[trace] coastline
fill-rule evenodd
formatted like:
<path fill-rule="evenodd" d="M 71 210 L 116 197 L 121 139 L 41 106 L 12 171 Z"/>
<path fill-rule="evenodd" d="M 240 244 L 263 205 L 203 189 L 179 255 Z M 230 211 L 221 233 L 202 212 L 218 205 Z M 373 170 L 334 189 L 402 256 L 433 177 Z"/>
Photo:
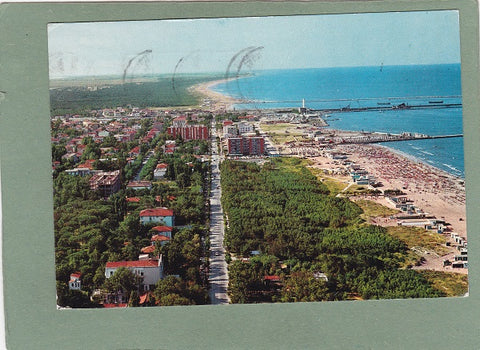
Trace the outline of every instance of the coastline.
<path fill-rule="evenodd" d="M 409 199 L 413 200 L 414 204 L 425 212 L 448 223 L 449 230 L 467 238 L 466 215 L 466 193 L 463 179 L 425 162 L 411 155 L 385 145 L 371 144 L 338 145 L 335 151 L 346 153 L 351 161 L 368 171 L 372 175 L 383 184 L 383 189 L 401 189 Z M 195 86 L 195 91 L 213 100 L 216 107 L 225 108 L 231 108 L 232 104 L 242 102 L 233 98 L 211 90 L 214 85 L 227 81 L 223 79 L 202 84 Z M 325 156 L 307 156 L 313 163 L 313 167 L 325 169 L 330 172 L 339 167 L 339 162 Z M 419 268 L 425 269 L 446 270 L 443 266 L 443 259 L 453 259 L 453 252 L 448 255 L 437 258 L 429 258 L 427 263 Z M 383 222 L 375 223 L 385 226 L 396 225 L 396 221 L 387 219 Z M 379 204 L 391 206 L 386 200 L 382 199 Z M 466 269 L 457 269 L 458 272 L 466 273 Z"/>
<path fill-rule="evenodd" d="M 466 214 L 465 199 L 465 190 L 462 179 L 432 166 L 398 153 L 385 146 L 377 145 L 345 145 L 337 147 L 337 151 L 346 153 L 351 161 L 368 171 L 372 175 L 383 184 L 383 189 L 401 189 L 409 199 L 413 200 L 415 204 L 429 214 L 434 215 L 438 218 L 444 218 L 451 226 L 454 232 L 466 237 L 467 235 L 465 218 Z M 317 166 L 328 169 L 337 166 L 332 159 L 324 157 L 312 157 Z"/>
<path fill-rule="evenodd" d="M 467 239 L 465 189 L 464 180 L 437 168 L 406 156 L 397 153 L 386 146 L 376 145 L 345 145 L 338 148 L 338 151 L 347 153 L 350 160 L 366 170 L 383 184 L 383 189 L 401 189 L 407 198 L 412 200 L 415 205 L 426 213 L 434 216 L 439 219 L 445 220 L 447 228 L 445 232 L 448 236 L 447 241 L 453 242 L 449 236 L 450 232 L 454 232 Z M 428 254 L 424 263 L 420 266 L 413 267 L 414 269 L 453 272 L 468 274 L 468 269 L 462 268 L 453 269 L 449 266 L 442 265 L 444 260 L 454 261 L 454 256 L 460 254 L 455 248 L 451 248 L 448 254 L 441 256 L 436 256 L 432 254 Z M 312 157 L 315 168 L 333 169 L 339 165 L 333 160 L 326 157 Z M 371 223 L 382 226 L 397 226 L 396 220 L 388 218 L 379 218 Z M 394 207 L 383 198 L 369 198 L 387 207 Z"/>
<path fill-rule="evenodd" d="M 212 88 L 217 85 L 223 83 L 234 80 L 235 80 L 240 78 L 228 78 L 197 84 L 189 88 L 192 93 L 199 95 L 202 99 L 200 106 L 205 107 L 212 108 L 217 111 L 225 111 L 232 110 L 234 104 L 245 102 L 243 101 L 232 97 L 215 91 Z"/>

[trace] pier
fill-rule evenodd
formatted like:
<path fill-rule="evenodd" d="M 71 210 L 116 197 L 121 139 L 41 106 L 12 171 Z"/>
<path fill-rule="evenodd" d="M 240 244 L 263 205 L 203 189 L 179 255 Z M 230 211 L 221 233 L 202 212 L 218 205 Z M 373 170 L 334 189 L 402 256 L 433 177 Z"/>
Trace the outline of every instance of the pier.
<path fill-rule="evenodd" d="M 431 139 L 452 138 L 463 137 L 463 134 L 441 135 L 429 135 L 413 133 L 392 134 L 382 133 L 362 133 L 361 135 L 343 136 L 342 137 L 338 136 L 333 138 L 332 140 L 334 144 L 360 144 L 373 143 L 390 142 L 403 141 L 414 140 Z"/>
<path fill-rule="evenodd" d="M 410 105 L 403 103 L 396 105 L 383 105 L 363 107 L 352 107 L 348 106 L 341 108 L 310 109 L 310 111 L 316 112 L 327 113 L 355 112 L 377 111 L 400 110 L 407 110 L 430 109 L 457 108 L 463 107 L 461 103 L 435 104 L 428 104 Z"/>

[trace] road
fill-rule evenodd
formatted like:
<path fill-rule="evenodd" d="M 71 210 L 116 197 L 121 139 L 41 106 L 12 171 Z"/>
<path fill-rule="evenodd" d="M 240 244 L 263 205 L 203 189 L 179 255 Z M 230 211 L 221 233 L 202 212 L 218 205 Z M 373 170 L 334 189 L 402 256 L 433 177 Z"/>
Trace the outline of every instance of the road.
<path fill-rule="evenodd" d="M 225 260 L 225 250 L 223 246 L 224 228 L 223 212 L 220 200 L 221 196 L 220 177 L 219 165 L 220 161 L 220 157 L 217 152 L 217 142 L 214 136 L 212 139 L 212 185 L 210 203 L 210 259 L 209 272 L 210 296 L 211 304 L 219 305 L 220 304 L 228 304 L 229 300 L 227 292 L 228 282 L 228 275 L 227 264 Z M 211 130 L 215 130 L 215 126 L 213 122 Z"/>

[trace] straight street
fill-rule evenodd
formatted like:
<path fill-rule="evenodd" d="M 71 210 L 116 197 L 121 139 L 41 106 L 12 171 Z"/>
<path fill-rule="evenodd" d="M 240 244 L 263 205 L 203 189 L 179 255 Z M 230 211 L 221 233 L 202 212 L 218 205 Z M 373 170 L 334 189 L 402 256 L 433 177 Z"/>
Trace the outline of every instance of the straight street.
<path fill-rule="evenodd" d="M 215 122 L 212 122 L 212 149 L 212 183 L 210 203 L 210 259 L 209 276 L 210 292 L 209 292 L 211 303 L 215 305 L 222 304 L 228 304 L 229 300 L 227 292 L 228 284 L 228 275 L 227 264 L 225 260 L 225 250 L 223 246 L 224 228 L 223 212 L 220 199 L 221 198 L 220 175 L 219 165 L 220 163 L 220 157 L 217 150 L 217 142 L 215 136 Z"/>

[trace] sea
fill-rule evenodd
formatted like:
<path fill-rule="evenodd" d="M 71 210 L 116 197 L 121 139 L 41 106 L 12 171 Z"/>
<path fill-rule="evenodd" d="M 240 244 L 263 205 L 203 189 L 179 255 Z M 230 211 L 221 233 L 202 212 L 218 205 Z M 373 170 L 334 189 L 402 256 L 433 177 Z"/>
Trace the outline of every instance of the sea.
<path fill-rule="evenodd" d="M 247 102 L 234 105 L 235 109 L 258 109 L 281 108 L 288 109 L 301 107 L 304 100 L 305 107 L 312 109 L 343 109 L 343 111 L 329 113 L 325 119 L 331 129 L 359 131 L 396 133 L 409 132 L 431 135 L 444 135 L 463 134 L 463 129 L 460 64 L 443 64 L 441 65 L 423 65 L 323 68 L 253 71 L 239 79 L 228 81 L 214 86 L 213 90 Z M 417 160 L 428 164 L 458 177 L 464 178 L 464 160 L 463 137 L 422 140 L 383 143 L 383 145 Z M 363 107 L 381 108 L 381 110 L 351 111 Z M 417 106 L 426 106 L 429 108 L 414 108 Z"/>

